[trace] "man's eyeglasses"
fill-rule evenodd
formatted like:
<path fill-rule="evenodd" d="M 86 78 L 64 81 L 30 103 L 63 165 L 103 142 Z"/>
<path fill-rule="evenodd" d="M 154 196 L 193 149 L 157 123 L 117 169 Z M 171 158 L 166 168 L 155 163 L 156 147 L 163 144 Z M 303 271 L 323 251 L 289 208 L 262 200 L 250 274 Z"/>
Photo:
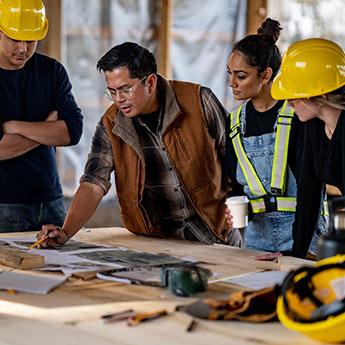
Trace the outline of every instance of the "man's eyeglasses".
<path fill-rule="evenodd" d="M 138 82 L 131 86 L 128 86 L 117 89 L 105 89 L 104 93 L 107 98 L 111 101 L 113 101 L 118 97 L 124 97 L 124 98 L 133 96 L 137 88 L 148 76 L 144 76 L 143 78 L 138 81 Z"/>

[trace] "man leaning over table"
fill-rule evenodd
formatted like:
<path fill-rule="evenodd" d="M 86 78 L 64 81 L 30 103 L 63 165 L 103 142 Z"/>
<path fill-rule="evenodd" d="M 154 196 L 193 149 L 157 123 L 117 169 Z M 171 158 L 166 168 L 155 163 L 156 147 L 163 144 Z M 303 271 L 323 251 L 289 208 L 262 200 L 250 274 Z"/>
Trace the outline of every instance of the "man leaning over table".
<path fill-rule="evenodd" d="M 211 90 L 197 84 L 179 81 L 169 81 L 158 74 L 155 58 L 151 52 L 136 43 L 127 42 L 111 48 L 97 63 L 98 70 L 104 73 L 107 86 L 105 94 L 113 102 L 99 121 L 92 142 L 92 146 L 79 187 L 75 195 L 62 228 L 57 231 L 54 224 L 45 225 L 37 235 L 39 239 L 49 234 L 49 238 L 40 245 L 44 247 L 54 247 L 62 245 L 85 225 L 110 187 L 110 176 L 113 171 L 115 175 L 116 190 L 119 201 L 123 223 L 130 232 L 140 235 L 178 238 L 203 242 L 207 244 L 222 243 L 240 246 L 240 237 L 238 232 L 229 230 L 224 218 L 225 200 L 229 190 L 222 164 L 225 141 L 224 137 L 226 112 Z"/>

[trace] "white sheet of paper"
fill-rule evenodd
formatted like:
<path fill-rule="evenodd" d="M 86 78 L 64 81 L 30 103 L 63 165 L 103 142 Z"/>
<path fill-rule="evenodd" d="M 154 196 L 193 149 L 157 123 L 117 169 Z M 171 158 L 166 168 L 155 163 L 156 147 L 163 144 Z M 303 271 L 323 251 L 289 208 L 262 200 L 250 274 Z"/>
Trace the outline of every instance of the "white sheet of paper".
<path fill-rule="evenodd" d="M 66 276 L 47 276 L 35 275 L 22 272 L 6 271 L 2 271 L 0 274 L 0 289 L 12 289 L 16 291 L 31 293 L 40 294 L 47 294 L 49 291 L 65 282 L 67 278 Z"/>
<path fill-rule="evenodd" d="M 250 273 L 236 277 L 230 278 L 222 281 L 222 282 L 240 285 L 246 288 L 257 290 L 268 287 L 272 287 L 276 285 L 276 284 L 280 284 L 288 273 L 289 272 L 275 271 L 266 271 L 260 272 Z"/>

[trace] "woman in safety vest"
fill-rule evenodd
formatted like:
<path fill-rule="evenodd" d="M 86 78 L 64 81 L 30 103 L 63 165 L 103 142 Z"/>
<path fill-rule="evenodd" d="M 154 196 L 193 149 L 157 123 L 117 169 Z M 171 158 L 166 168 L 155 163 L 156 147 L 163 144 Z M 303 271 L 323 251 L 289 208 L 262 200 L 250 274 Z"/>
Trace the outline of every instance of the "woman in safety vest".
<path fill-rule="evenodd" d="M 318 238 L 321 233 L 325 232 L 326 224 L 324 217 L 320 217 L 319 227 L 315 233 L 311 243 L 314 227 L 303 244 L 293 239 L 293 226 L 295 218 L 297 188 L 296 179 L 301 168 L 299 158 L 302 154 L 302 147 L 304 126 L 294 115 L 292 107 L 282 98 L 278 101 L 272 98 L 271 93 L 272 82 L 278 72 L 281 62 L 281 56 L 278 48 L 275 43 L 279 37 L 281 28 L 279 22 L 268 18 L 259 29 L 257 35 L 249 35 L 235 44 L 228 60 L 229 85 L 232 90 L 235 99 L 243 102 L 240 107 L 231 113 L 227 125 L 227 159 L 228 175 L 234 183 L 234 194 L 244 194 L 248 196 L 250 202 L 251 216 L 245 235 L 246 247 L 259 250 L 274 252 L 279 251 L 298 256 L 306 256 L 309 245 L 312 253 L 316 252 Z M 321 203 L 321 190 L 319 190 L 317 210 L 316 215 L 320 215 Z M 226 213 L 229 226 L 231 226 L 231 213 L 227 208 Z"/>
<path fill-rule="evenodd" d="M 345 191 L 345 55 L 343 49 L 334 42 L 319 38 L 312 38 L 293 43 L 288 49 L 283 58 L 281 70 L 275 79 L 271 90 L 273 98 L 277 100 L 288 99 L 300 121 L 305 122 L 305 134 L 301 154 L 299 158 L 301 167 L 299 177 L 297 181 L 298 190 L 297 199 L 297 215 L 304 214 L 308 217 L 296 217 L 296 223 L 294 235 L 294 253 L 302 256 L 307 252 L 304 244 L 311 240 L 313 232 L 317 225 L 318 211 L 322 191 L 326 183 L 338 187 L 343 196 Z"/>

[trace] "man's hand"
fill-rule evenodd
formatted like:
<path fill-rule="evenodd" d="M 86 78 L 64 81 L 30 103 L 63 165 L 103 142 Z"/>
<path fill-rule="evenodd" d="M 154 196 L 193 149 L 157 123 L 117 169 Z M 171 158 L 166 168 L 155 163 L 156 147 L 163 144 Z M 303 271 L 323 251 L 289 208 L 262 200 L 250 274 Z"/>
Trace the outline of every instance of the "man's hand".
<path fill-rule="evenodd" d="M 305 259 L 315 261 L 317 260 L 317 255 L 315 253 L 308 251 L 307 255 L 306 255 Z"/>
<path fill-rule="evenodd" d="M 68 240 L 69 238 L 64 230 L 52 224 L 47 224 L 49 225 L 43 225 L 41 231 L 35 236 L 38 240 L 48 236 L 48 238 L 39 245 L 39 248 L 55 248 L 63 246 Z"/>
<path fill-rule="evenodd" d="M 229 230 L 233 230 L 233 220 L 232 222 L 233 217 L 229 208 L 227 206 L 225 209 L 225 217 L 226 223 L 228 227 Z"/>
<path fill-rule="evenodd" d="M 17 134 L 17 130 L 18 124 L 20 121 L 11 120 L 11 121 L 4 122 L 2 126 L 2 130 L 4 134 Z"/>

